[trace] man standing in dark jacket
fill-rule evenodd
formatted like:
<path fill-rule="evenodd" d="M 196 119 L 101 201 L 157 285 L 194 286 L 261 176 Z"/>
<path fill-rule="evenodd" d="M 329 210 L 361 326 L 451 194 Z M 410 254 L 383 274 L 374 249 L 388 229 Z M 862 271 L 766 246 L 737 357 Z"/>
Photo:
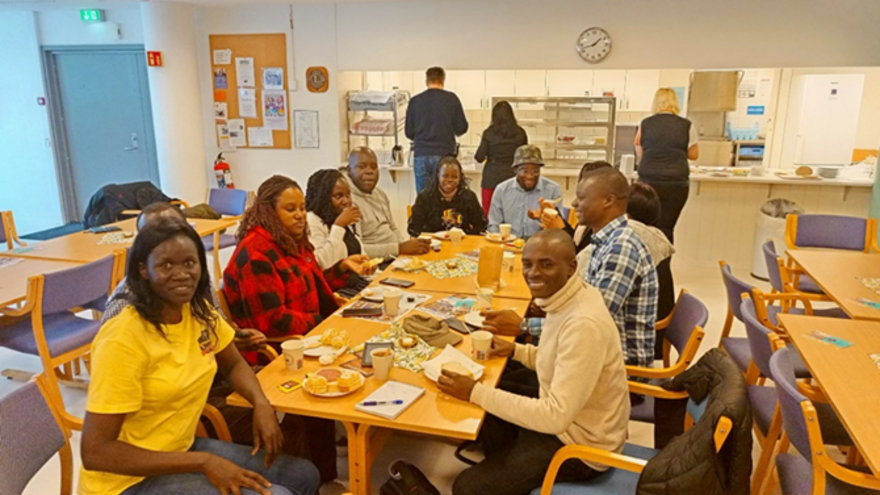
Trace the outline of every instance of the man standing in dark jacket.
<path fill-rule="evenodd" d="M 468 125 L 461 102 L 454 93 L 444 90 L 445 72 L 441 67 L 432 67 L 426 71 L 426 84 L 428 89 L 412 98 L 407 110 L 404 135 L 414 143 L 414 168 L 417 192 L 420 192 L 427 187 L 436 170 L 437 164 L 442 157 L 456 154 L 456 137 L 467 133 Z"/>

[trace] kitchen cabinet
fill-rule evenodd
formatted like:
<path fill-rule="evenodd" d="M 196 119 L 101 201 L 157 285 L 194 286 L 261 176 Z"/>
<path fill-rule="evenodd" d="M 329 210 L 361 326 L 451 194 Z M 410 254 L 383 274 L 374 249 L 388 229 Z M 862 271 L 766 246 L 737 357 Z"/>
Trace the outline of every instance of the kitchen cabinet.
<path fill-rule="evenodd" d="M 659 88 L 660 70 L 630 70 L 626 72 L 625 88 L 622 106 L 622 110 L 627 111 L 650 112 L 655 92 Z"/>
<path fill-rule="evenodd" d="M 454 88 L 447 86 L 447 89 L 455 92 L 461 101 L 463 108 L 467 110 L 471 110 L 482 109 L 486 93 L 485 71 L 447 71 L 447 79 L 451 76 L 454 80 Z"/>
<path fill-rule="evenodd" d="M 613 96 L 617 98 L 617 110 L 622 110 L 621 105 L 625 91 L 626 81 L 626 71 L 622 70 L 607 70 L 603 71 L 594 71 L 592 90 L 589 96 L 601 97 L 609 93 L 608 96 Z"/>
<path fill-rule="evenodd" d="M 593 80 L 593 71 L 585 70 L 549 70 L 546 74 L 547 95 L 553 97 L 580 97 L 587 96 L 587 93 L 592 94 Z"/>
<path fill-rule="evenodd" d="M 485 72 L 485 93 L 487 101 L 493 97 L 504 96 L 515 96 L 516 75 L 516 71 L 490 70 Z"/>
<path fill-rule="evenodd" d="M 413 80 L 412 71 L 392 71 L 384 73 L 384 80 L 383 89 L 387 91 L 397 89 L 413 93 Z"/>
<path fill-rule="evenodd" d="M 515 89 L 514 96 L 521 97 L 540 97 L 546 95 L 546 71 L 536 70 L 527 70 L 525 71 L 515 71 Z"/>
<path fill-rule="evenodd" d="M 383 72 L 379 71 L 366 71 L 364 78 L 364 89 L 369 90 L 381 91 L 385 89 L 384 85 L 384 81 Z"/>

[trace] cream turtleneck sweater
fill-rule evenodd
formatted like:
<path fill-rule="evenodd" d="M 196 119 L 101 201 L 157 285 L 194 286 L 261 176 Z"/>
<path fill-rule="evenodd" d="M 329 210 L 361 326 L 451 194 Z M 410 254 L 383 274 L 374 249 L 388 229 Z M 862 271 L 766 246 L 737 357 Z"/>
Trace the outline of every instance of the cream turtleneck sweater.
<path fill-rule="evenodd" d="M 535 301 L 547 314 L 539 347 L 517 344 L 513 358 L 538 373 L 539 398 L 535 399 L 503 391 L 478 383 L 474 387 L 470 400 L 488 412 L 504 420 L 537 432 L 556 435 L 564 444 L 586 445 L 613 452 L 621 452 L 626 439 L 630 408 L 627 380 L 617 327 L 609 314 L 602 295 L 578 277 L 573 275 L 562 289 L 549 298 Z M 587 463 L 592 469 L 605 470 L 606 466 Z"/>

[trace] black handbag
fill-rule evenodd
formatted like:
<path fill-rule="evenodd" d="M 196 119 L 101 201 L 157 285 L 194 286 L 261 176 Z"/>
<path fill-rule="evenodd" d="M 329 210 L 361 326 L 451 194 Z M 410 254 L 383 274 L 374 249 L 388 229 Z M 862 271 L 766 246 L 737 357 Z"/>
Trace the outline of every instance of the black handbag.
<path fill-rule="evenodd" d="M 399 460 L 392 463 L 389 467 L 390 478 L 380 487 L 380 495 L 441 495 L 437 489 L 417 467 L 404 461 Z"/>

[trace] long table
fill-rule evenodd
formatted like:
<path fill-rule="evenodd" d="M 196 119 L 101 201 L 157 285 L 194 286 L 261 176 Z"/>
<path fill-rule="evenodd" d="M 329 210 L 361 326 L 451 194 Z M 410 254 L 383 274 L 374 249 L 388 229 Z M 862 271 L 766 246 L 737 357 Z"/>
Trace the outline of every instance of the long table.
<path fill-rule="evenodd" d="M 870 358 L 869 354 L 880 354 L 880 323 L 875 322 L 785 314 L 780 314 L 779 319 L 813 376 L 816 380 L 874 474 L 880 476 L 880 423 L 877 419 L 877 412 L 880 408 L 880 369 Z M 839 348 L 806 336 L 816 330 L 849 341 L 854 345 L 846 348 Z"/>
<path fill-rule="evenodd" d="M 10 251 L 0 252 L 0 256 L 22 257 L 32 259 L 56 260 L 80 263 L 89 263 L 110 255 L 117 249 L 130 247 L 131 243 L 119 244 L 98 244 L 104 234 L 94 234 L 88 231 L 84 231 L 67 235 L 38 243 L 32 243 L 27 247 Z M 200 236 L 211 235 L 233 226 L 237 223 L 237 219 L 223 220 L 188 219 Z M 136 232 L 136 219 L 129 219 L 110 225 L 117 226 L 124 232 Z"/>
<path fill-rule="evenodd" d="M 853 319 L 880 321 L 880 310 L 858 302 L 859 297 L 880 303 L 880 295 L 867 287 L 858 279 L 863 278 L 880 278 L 880 254 L 843 251 L 788 249 L 787 253 L 791 260 L 816 282 L 828 296 L 832 299 Z"/>

